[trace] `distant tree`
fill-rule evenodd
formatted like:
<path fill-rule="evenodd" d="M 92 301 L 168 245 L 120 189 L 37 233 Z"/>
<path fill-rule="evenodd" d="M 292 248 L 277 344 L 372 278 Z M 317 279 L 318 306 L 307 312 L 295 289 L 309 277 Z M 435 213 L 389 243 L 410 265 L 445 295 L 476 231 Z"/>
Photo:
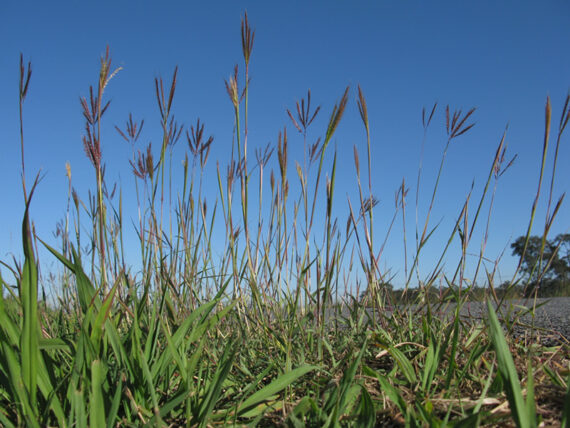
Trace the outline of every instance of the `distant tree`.
<path fill-rule="evenodd" d="M 503 298 L 514 299 L 519 298 L 523 296 L 524 287 L 519 284 L 513 284 L 509 281 L 505 281 L 498 286 L 495 290 L 498 298 Z"/>
<path fill-rule="evenodd" d="M 522 258 L 521 271 L 528 284 L 533 286 L 529 289 L 533 289 L 540 281 L 542 291 L 538 294 L 545 296 L 566 294 L 565 290 L 570 288 L 569 280 L 570 278 L 570 234 L 561 234 L 550 240 L 546 240 L 543 248 L 543 242 L 542 237 L 536 236 L 529 237 L 525 252 L 525 243 L 526 237 L 522 236 L 518 238 L 511 244 L 512 254 Z"/>
<path fill-rule="evenodd" d="M 531 282 L 535 282 L 541 275 L 544 278 L 551 278 L 555 276 L 554 266 L 557 262 L 558 256 L 555 252 L 556 246 L 551 242 L 547 240 L 544 245 L 544 249 L 542 251 L 542 238 L 538 236 L 533 236 L 529 237 L 527 246 L 525 251 L 525 236 L 521 236 L 514 241 L 511 245 L 513 251 L 512 254 L 522 258 L 521 271 Z"/>
<path fill-rule="evenodd" d="M 556 273 L 557 278 L 567 281 L 570 279 L 570 232 L 565 234 L 560 234 L 554 239 L 554 243 L 558 250 L 557 257 L 558 255 L 557 262 L 553 267 L 553 268 Z"/>
<path fill-rule="evenodd" d="M 378 284 L 377 283 L 378 290 L 383 291 L 389 294 L 393 292 L 394 288 L 392 284 L 389 282 L 382 282 Z M 366 289 L 360 293 L 359 300 L 362 301 L 369 295 L 370 291 L 368 288 Z"/>

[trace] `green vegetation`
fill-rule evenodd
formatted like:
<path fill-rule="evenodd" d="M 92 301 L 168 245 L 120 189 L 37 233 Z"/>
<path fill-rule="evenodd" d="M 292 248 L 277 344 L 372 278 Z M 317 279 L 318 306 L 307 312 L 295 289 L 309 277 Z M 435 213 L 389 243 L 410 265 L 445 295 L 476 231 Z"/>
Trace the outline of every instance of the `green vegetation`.
<path fill-rule="evenodd" d="M 560 234 L 551 241 L 538 236 L 531 236 L 527 241 L 524 237 L 520 237 L 511 244 L 513 255 L 519 256 L 522 261 L 521 270 L 524 276 L 524 285 L 518 286 L 521 295 L 528 297 L 535 294 L 539 297 L 547 297 L 570 296 L 570 234 Z"/>
<path fill-rule="evenodd" d="M 541 422 L 567 424 L 570 413 L 570 380 L 568 342 L 547 348 L 530 335 L 522 341 L 504 333 L 500 320 L 508 315 L 489 304 L 489 321 L 460 318 L 460 307 L 469 300 L 478 276 L 485 276 L 484 298 L 491 303 L 502 301 L 493 273 L 484 269 L 482 249 L 472 278 L 466 278 L 467 251 L 484 202 L 493 201 L 495 185 L 507 167 L 504 136 L 491 157 L 487 183 L 478 198 L 471 192 L 461 206 L 438 265 L 414 293 L 409 285 L 418 271 L 418 261 L 435 228 L 429 223 L 448 149 L 472 127 L 472 112 L 444 110 L 447 140 L 425 220 L 417 221 L 415 248 L 400 306 L 395 306 L 389 282 L 377 265 L 384 246 L 375 241 L 373 209 L 371 142 L 367 105 L 360 86 L 356 102 L 367 136 L 367 156 L 361 171 L 359 152 L 354 149 L 359 205 L 351 208 L 345 231 L 332 214 L 337 160 L 329 144 L 350 101 L 348 88 L 333 108 L 324 135 L 312 143 L 307 132 L 320 108 L 312 108 L 310 94 L 288 115 L 304 143 L 305 159 L 294 166 L 301 194 L 290 195 L 287 129 L 278 135 L 275 168 L 270 162 L 276 148 L 248 151 L 249 66 L 255 36 L 245 16 L 241 29 L 245 73 L 240 80 L 237 66 L 226 86 L 235 114 L 235 144 L 225 174 L 217 167 L 219 194 L 216 203 L 204 200 L 202 179 L 213 139 L 208 137 L 200 120 L 185 133 L 191 156 L 185 159 L 183 178 L 173 176 L 170 159 L 173 144 L 184 134 L 172 111 L 178 76 L 176 69 L 170 83 L 157 78 L 155 88 L 163 133 L 158 155 L 149 147 L 134 150 L 144 124 L 129 118 L 119 135 L 133 145 L 132 167 L 139 204 L 137 223 L 141 269 L 126 266 L 121 198 L 114 200 L 105 180 L 100 123 L 109 105 L 102 98 L 114 73 L 108 49 L 101 61 L 100 79 L 81 103 L 85 120 L 84 147 L 95 173 L 95 195 L 85 204 L 74 191 L 68 167 L 70 202 L 76 222 L 65 222 L 60 230 L 61 248 L 53 248 L 32 233 L 30 209 L 38 182 L 26 187 L 23 152 L 25 131 L 21 128 L 23 187 L 26 204 L 22 228 L 24 266 L 4 264 L 13 274 L 15 285 L 0 277 L 0 424 L 4 426 L 201 426 L 244 425 L 305 427 L 371 426 L 494 426 L 512 422 L 521 427 L 537 426 Z M 543 238 L 530 237 L 541 188 L 539 184 L 526 236 L 512 245 L 521 258 L 520 273 L 502 288 L 508 292 L 519 286 L 568 275 L 568 259 L 555 250 L 568 243 L 567 237 L 546 240 L 563 198 L 551 208 L 551 189 Z M 56 281 L 58 300 L 55 306 L 38 297 L 38 263 L 35 245 L 44 245 L 63 268 Z M 344 272 L 359 270 L 367 285 L 361 299 L 345 294 Z M 213 250 L 212 227 L 221 215 L 226 227 L 226 246 L 219 260 Z M 461 257 L 452 276 L 443 272 L 441 262 L 453 241 L 461 244 Z M 548 99 L 540 183 L 547 174 L 551 109 Z M 570 116 L 567 97 L 560 119 L 550 190 L 554 184 L 558 147 Z M 22 117 L 31 69 L 21 61 L 20 112 Z M 396 213 L 406 222 L 407 187 L 403 182 L 397 196 Z M 437 105 L 422 114 L 425 134 L 437 113 Z M 438 317 L 439 309 L 451 303 L 457 304 L 449 317 Z M 171 198 L 172 181 L 182 182 L 181 192 Z M 443 277 L 448 287 L 435 286 Z M 508 332 L 515 322 L 507 318 Z M 424 311 L 408 310 L 418 304 Z M 475 210 L 466 209 L 475 201 Z"/>

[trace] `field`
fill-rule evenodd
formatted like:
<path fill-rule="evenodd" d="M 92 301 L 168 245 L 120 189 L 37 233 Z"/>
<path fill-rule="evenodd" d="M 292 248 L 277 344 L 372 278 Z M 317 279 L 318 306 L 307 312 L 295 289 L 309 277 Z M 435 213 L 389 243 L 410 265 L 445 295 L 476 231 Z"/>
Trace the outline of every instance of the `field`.
<path fill-rule="evenodd" d="M 354 153 L 359 206 L 351 206 L 347 224 L 341 224 L 332 211 L 337 163 L 329 145 L 349 105 L 350 91 L 346 89 L 331 110 L 327 127 L 321 138 L 311 144 L 305 136 L 316 115 L 325 113 L 311 104 L 310 91 L 289 114 L 292 130 L 305 138 L 305 160 L 288 159 L 288 131 L 281 132 L 276 146 L 248 152 L 249 62 L 255 35 L 246 18 L 241 23 L 244 77 L 235 72 L 225 85 L 235 113 L 234 145 L 227 167 L 217 166 L 218 196 L 205 202 L 202 179 L 212 142 L 199 120 L 184 136 L 171 111 L 177 85 L 177 69 L 169 82 L 157 77 L 155 89 L 163 135 L 159 151 L 134 149 L 144 124 L 130 118 L 118 134 L 134 146 L 129 167 L 137 181 L 138 213 L 124 213 L 105 182 L 100 125 L 108 105 L 104 98 L 106 86 L 115 73 L 108 48 L 102 59 L 99 79 L 81 105 L 85 121 L 84 148 L 95 174 L 93 197 L 84 203 L 73 189 L 71 167 L 68 171 L 70 204 L 57 249 L 33 232 L 34 194 L 39 179 L 26 182 L 23 125 L 21 131 L 23 192 L 26 203 L 22 224 L 23 263 L 3 262 L 13 279 L 0 278 L 0 425 L 9 426 L 288 426 L 292 427 L 381 426 L 567 426 L 570 415 L 570 356 L 568 338 L 534 325 L 534 316 L 541 303 L 519 270 L 507 284 L 495 284 L 494 272 L 483 269 L 483 251 L 475 264 L 466 254 L 475 225 L 487 222 L 482 204 L 494 198 L 494 186 L 511 164 L 505 157 L 504 138 L 490 155 L 487 182 L 481 194 L 470 193 L 459 205 L 455 225 L 441 254 L 442 260 L 453 242 L 463 250 L 455 271 L 443 272 L 439 263 L 427 279 L 415 279 L 418 261 L 435 228 L 430 222 L 448 149 L 473 127 L 472 110 L 466 112 L 436 105 L 423 111 L 423 126 L 426 133 L 438 112 L 443 112 L 447 138 L 425 218 L 417 221 L 413 243 L 403 236 L 404 244 L 412 248 L 405 290 L 396 296 L 378 262 L 385 245 L 374 240 L 373 164 L 366 97 L 358 86 L 355 100 L 367 137 L 367 154 Z M 538 189 L 526 233 L 525 250 L 530 239 L 539 197 L 546 193 L 548 202 L 542 249 L 563 199 L 552 200 L 558 149 L 570 116 L 568 96 L 557 121 L 547 99 Z M 59 262 L 54 301 L 46 299 L 38 273 L 38 246 L 46 249 Z M 174 177 L 168 151 L 181 136 L 187 140 L 189 151 L 182 177 Z M 30 67 L 21 60 L 19 89 L 21 124 L 31 74 Z M 212 241 L 214 223 L 223 217 L 226 240 L 220 256 Z M 405 219 L 408 190 L 404 182 L 397 195 L 395 219 Z M 139 248 L 123 245 L 123 231 L 135 217 Z M 465 315 L 475 293 L 484 306 L 485 317 Z M 523 309 L 506 299 L 515 288 L 529 296 Z M 365 285 L 356 289 L 345 281 L 345 273 L 356 271 Z M 548 264 L 541 255 L 531 275 L 540 280 Z M 139 252 L 140 267 L 126 265 L 125 252 Z M 183 182 L 182 190 L 172 199 L 169 195 L 172 181 Z M 465 274 L 470 263 L 482 287 Z M 545 161 L 550 149 L 556 151 L 553 169 Z M 293 176 L 300 194 L 289 193 Z M 423 174 L 420 166 L 417 189 Z"/>

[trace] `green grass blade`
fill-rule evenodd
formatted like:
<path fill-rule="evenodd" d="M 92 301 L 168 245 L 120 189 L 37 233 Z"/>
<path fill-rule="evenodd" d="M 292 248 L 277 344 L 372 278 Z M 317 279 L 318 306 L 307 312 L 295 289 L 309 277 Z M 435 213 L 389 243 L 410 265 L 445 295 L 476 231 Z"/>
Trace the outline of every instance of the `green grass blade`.
<path fill-rule="evenodd" d="M 95 427 L 102 427 L 106 426 L 105 407 L 102 387 L 106 374 L 106 369 L 103 363 L 99 360 L 94 360 L 91 365 L 91 393 L 89 399 L 89 418 L 90 426 Z"/>
<path fill-rule="evenodd" d="M 142 350 L 139 350 L 139 355 L 143 376 L 150 395 L 154 410 L 155 414 L 158 414 L 159 407 L 158 406 L 158 398 L 156 394 L 156 390 L 150 370 L 148 366 L 147 361 L 142 354 Z"/>
<path fill-rule="evenodd" d="M 18 325 L 15 323 L 13 321 L 6 310 L 3 295 L 3 291 L 5 284 L 0 273 L 0 327 L 4 332 L 5 336 L 3 340 L 10 344 L 13 347 L 17 347 L 20 340 L 21 332 Z"/>
<path fill-rule="evenodd" d="M 391 384 L 387 378 L 376 371 L 365 365 L 364 364 L 363 369 L 364 374 L 369 376 L 374 377 L 379 381 L 381 389 L 386 395 L 398 408 L 404 416 L 407 412 L 407 407 L 408 407 L 406 402 L 398 390 Z"/>
<path fill-rule="evenodd" d="M 133 363 L 136 357 L 131 357 L 127 352 L 124 346 L 118 331 L 114 324 L 108 318 L 105 325 L 105 336 L 112 348 L 116 358 L 120 363 L 123 368 L 133 377 L 134 377 Z M 133 323 L 132 328 L 133 330 L 140 329 L 139 325 L 137 323 Z"/>
<path fill-rule="evenodd" d="M 405 355 L 404 353 L 394 346 L 389 346 L 388 351 L 392 356 L 395 360 L 406 379 L 411 385 L 417 382 L 417 378 L 413 366 L 410 361 Z"/>
<path fill-rule="evenodd" d="M 59 351 L 70 352 L 70 348 L 69 344 L 65 342 L 61 339 L 55 338 L 49 338 L 39 337 L 39 349 L 46 351 Z"/>
<path fill-rule="evenodd" d="M 157 364 L 153 365 L 152 372 L 153 378 L 156 379 L 157 375 L 166 369 L 176 355 L 181 354 L 191 345 L 197 340 L 203 337 L 206 332 L 214 326 L 233 308 L 233 304 L 227 306 L 220 312 L 209 318 L 208 317 L 219 301 L 218 299 L 214 299 L 198 308 L 189 315 L 172 335 L 168 340 L 172 343 L 168 346 L 173 350 L 181 350 L 173 353 L 169 352 L 162 353 L 158 360 Z M 181 369 L 184 365 L 179 357 L 177 363 Z M 164 334 L 166 335 L 166 326 L 162 325 Z"/>
<path fill-rule="evenodd" d="M 453 378 L 456 372 L 456 355 L 458 347 L 460 327 L 459 324 L 459 313 L 461 305 L 459 295 L 456 295 L 455 299 L 458 303 L 456 309 L 453 325 L 453 334 L 451 342 L 451 350 L 449 360 L 449 364 L 450 366 L 447 371 L 445 386 L 445 389 L 448 390 L 451 384 Z"/>
<path fill-rule="evenodd" d="M 69 421 L 68 425 L 75 427 L 84 428 L 88 427 L 88 421 L 86 411 L 85 412 L 86 406 L 83 391 L 81 390 L 74 390 L 71 395 L 71 413 L 69 417 Z"/>
<path fill-rule="evenodd" d="M 219 397 L 223 384 L 227 377 L 233 363 L 236 352 L 236 341 L 230 341 L 226 346 L 225 350 L 217 369 L 210 384 L 207 392 L 200 406 L 198 417 L 199 427 L 205 427 L 211 415 L 211 413 Z"/>
<path fill-rule="evenodd" d="M 153 422 L 159 418 L 163 418 L 167 417 L 170 413 L 182 403 L 188 399 L 188 392 L 184 389 L 179 389 L 181 390 L 168 401 L 161 406 L 160 411 L 158 415 L 153 417 L 150 422 Z"/>
<path fill-rule="evenodd" d="M 116 422 L 118 418 L 118 413 L 121 402 L 122 395 L 123 391 L 123 382 L 121 378 L 119 378 L 118 383 L 119 384 L 115 387 L 115 391 L 114 395 L 109 412 L 107 416 L 107 428 L 111 428 L 116 425 Z"/>
<path fill-rule="evenodd" d="M 331 396 L 331 402 L 324 405 L 325 412 L 331 412 L 331 403 L 334 407 L 335 421 L 341 416 L 347 413 L 347 402 L 350 403 L 350 398 L 355 398 L 354 394 L 357 393 L 357 389 L 353 389 L 354 383 L 354 379 L 361 362 L 362 357 L 366 349 L 366 341 L 365 341 L 357 356 L 352 362 L 349 367 L 344 373 L 339 385 L 339 386 Z M 338 390 L 338 396 L 336 393 Z M 332 402 L 333 398 L 335 402 Z"/>
<path fill-rule="evenodd" d="M 254 407 L 264 402 L 274 395 L 281 391 L 301 377 L 311 371 L 318 369 L 318 366 L 308 365 L 304 365 L 280 376 L 245 400 L 238 408 L 238 415 L 242 414 Z"/>
<path fill-rule="evenodd" d="M 38 269 L 35 260 L 31 236 L 28 214 L 30 199 L 26 206 L 22 228 L 23 251 L 24 251 L 25 260 L 19 285 L 20 298 L 23 312 L 23 318 L 22 333 L 20 341 L 22 373 L 24 384 L 29 395 L 29 402 L 33 408 L 34 414 L 38 416 L 37 401 L 37 371 L 39 352 L 39 347 L 38 340 L 39 332 L 37 308 L 37 299 Z"/>
<path fill-rule="evenodd" d="M 246 419 L 257 418 L 258 421 L 266 412 L 271 411 L 275 411 L 283 409 L 283 400 L 279 398 L 278 394 L 270 397 L 263 403 L 242 414 L 241 413 L 241 417 Z M 249 425 L 253 424 L 254 420 Z"/>
<path fill-rule="evenodd" d="M 513 359 L 505 339 L 501 326 L 491 302 L 487 301 L 488 312 L 489 316 L 489 333 L 496 353 L 498 364 L 498 369 L 505 382 L 504 387 L 514 421 L 519 428 L 530 428 L 536 425 L 536 418 L 533 422 L 527 417 L 528 415 L 522 393 L 520 383 Z"/>
<path fill-rule="evenodd" d="M 97 353 L 99 353 L 100 343 L 103 333 L 103 327 L 109 315 L 110 308 L 119 284 L 118 279 L 108 294 L 105 298 L 102 305 L 95 318 L 91 332 L 90 338 L 93 346 L 96 350 Z"/>
<path fill-rule="evenodd" d="M 3 370 L 7 372 L 9 377 L 9 384 L 13 392 L 12 397 L 15 403 L 19 404 L 23 416 L 26 420 L 27 424 L 34 427 L 39 427 L 39 425 L 35 417 L 34 418 L 32 407 L 30 406 L 28 394 L 23 382 L 22 372 L 19 359 L 13 349 L 6 343 L 1 343 L 0 341 L 2 352 L 2 365 L 6 366 Z"/>
<path fill-rule="evenodd" d="M 271 363 L 254 378 L 249 384 L 242 388 L 243 390 L 242 396 L 247 397 L 252 390 L 256 388 L 269 373 L 275 368 L 275 364 Z M 244 371 L 250 371 L 245 367 L 243 366 L 239 368 Z M 250 376 L 253 376 L 253 374 L 249 373 Z M 236 407 L 240 404 L 236 403 Z"/>
<path fill-rule="evenodd" d="M 298 424 L 302 422 L 299 418 L 303 418 L 310 413 L 315 414 L 319 419 L 320 415 L 321 409 L 313 398 L 307 396 L 303 397 L 295 407 L 289 416 L 288 420 L 292 420 L 292 421 L 295 426 L 299 426 Z M 304 424 L 300 426 L 305 426 Z"/>
<path fill-rule="evenodd" d="M 72 245 L 71 249 L 74 261 L 73 262 L 63 256 L 56 250 L 40 239 L 40 242 L 65 266 L 75 275 L 78 297 L 83 313 L 86 313 L 92 302 L 97 306 L 99 306 L 100 302 L 98 298 L 96 298 L 96 291 L 89 278 L 82 269 L 80 257 Z"/>
<path fill-rule="evenodd" d="M 434 349 L 433 342 L 429 342 L 428 348 L 424 365 L 424 369 L 422 377 L 422 390 L 427 392 L 427 389 L 431 384 L 437 368 L 437 364 L 435 358 L 435 353 Z"/>
<path fill-rule="evenodd" d="M 53 413 L 58 421 L 59 426 L 65 426 L 65 413 L 63 409 L 63 406 L 55 390 L 53 384 L 60 379 L 55 375 L 53 380 L 49 377 L 55 371 L 49 369 L 42 355 L 40 353 L 38 372 L 38 387 L 45 399 L 48 407 Z M 54 349 L 66 349 L 69 347 L 61 348 L 57 343 Z"/>
<path fill-rule="evenodd" d="M 189 359 L 186 365 L 187 374 L 186 375 L 186 379 L 190 379 L 194 376 L 194 372 L 202 355 L 203 350 L 206 344 L 206 339 L 202 338 L 199 343 L 198 346 Z"/>
<path fill-rule="evenodd" d="M 183 358 L 178 349 L 173 343 L 172 339 L 165 324 L 161 318 L 160 323 L 167 346 L 169 356 L 169 360 L 173 359 L 178 369 L 178 372 L 182 378 L 183 382 L 186 383 L 187 381 L 187 375 L 186 364 L 187 360 Z"/>
<path fill-rule="evenodd" d="M 13 428 L 17 427 L 2 413 L 2 410 L 0 410 L 0 424 L 5 428 Z"/>
<path fill-rule="evenodd" d="M 376 414 L 373 402 L 368 392 L 364 386 L 360 384 L 361 390 L 361 396 L 360 405 L 358 411 L 358 417 L 356 423 L 357 427 L 368 428 L 372 428 L 375 426 L 376 418 Z"/>

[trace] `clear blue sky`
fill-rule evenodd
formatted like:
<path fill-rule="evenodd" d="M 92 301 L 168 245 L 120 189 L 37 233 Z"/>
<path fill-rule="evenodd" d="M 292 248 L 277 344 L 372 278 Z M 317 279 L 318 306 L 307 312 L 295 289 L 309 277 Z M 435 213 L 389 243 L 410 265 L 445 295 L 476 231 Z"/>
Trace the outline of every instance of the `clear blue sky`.
<path fill-rule="evenodd" d="M 129 114 L 146 121 L 139 148 L 150 141 L 158 149 L 161 132 L 152 79 L 160 75 L 169 81 L 175 66 L 179 65 L 179 83 L 173 109 L 178 121 L 190 126 L 199 116 L 215 139 L 210 157 L 207 190 L 216 195 L 215 162 L 228 162 L 234 115 L 224 85 L 237 62 L 242 70 L 240 20 L 245 9 L 256 32 L 251 67 L 249 146 L 253 149 L 277 140 L 278 131 L 286 125 L 290 134 L 290 181 L 296 181 L 292 159 L 302 160 L 302 143 L 285 113 L 311 88 L 313 104 L 323 106 L 309 138 L 323 136 L 330 111 L 348 84 L 351 88 L 349 106 L 329 149 L 328 166 L 335 146 L 339 156 L 335 209 L 344 230 L 347 196 L 357 205 L 352 146 L 357 145 L 364 165 L 365 137 L 356 106 L 356 88 L 359 83 L 365 92 L 371 122 L 374 193 L 381 203 L 375 208 L 377 243 L 383 239 L 394 209 L 394 193 L 404 176 L 409 187 L 408 240 L 413 242 L 415 184 L 422 138 L 421 110 L 437 101 L 440 107 L 427 139 L 420 213 L 423 219 L 445 141 L 443 107 L 448 104 L 454 109 L 477 107 L 473 131 L 451 144 L 431 224 L 443 219 L 442 228 L 426 255 L 423 273 L 427 274 L 432 252 L 438 255 L 474 179 L 474 196 L 477 201 L 499 140 L 508 123 L 509 155 L 518 154 L 516 163 L 499 182 L 486 255 L 494 260 L 511 240 L 525 233 L 538 176 L 544 123 L 545 96 L 551 95 L 555 126 L 570 85 L 570 2 L 484 1 L 473 3 L 450 1 L 342 1 L 152 2 L 148 1 L 48 2 L 3 1 L 0 7 L 0 95 L 0 119 L 2 206 L 0 213 L 0 259 L 7 260 L 20 255 L 20 225 L 24 207 L 20 184 L 20 156 L 18 110 L 18 67 L 20 51 L 33 65 L 33 76 L 24 108 L 27 181 L 40 169 L 45 175 L 33 199 L 32 214 L 39 236 L 54 244 L 55 223 L 64 217 L 67 198 L 66 161 L 71 164 L 74 185 L 83 200 L 94 187 L 94 174 L 81 143 L 84 126 L 79 100 L 97 80 L 100 56 L 109 44 L 114 65 L 124 67 L 110 83 L 104 97 L 113 101 L 103 120 L 103 159 L 107 166 L 107 181 L 119 181 L 125 191 L 125 216 L 137 218 L 133 195 L 134 184 L 128 163 L 132 150 L 114 130 L 114 124 L 122 127 Z M 388 243 L 382 265 L 403 272 L 400 218 Z M 568 190 L 569 134 L 562 143 L 555 197 Z M 570 210 L 565 203 L 551 235 L 569 231 Z M 507 278 L 515 263 L 507 247 L 501 271 Z M 188 147 L 182 139 L 175 148 L 175 161 L 182 159 Z M 545 214 L 541 208 L 534 231 L 539 234 Z M 478 252 L 480 238 L 474 239 L 470 251 Z"/>

